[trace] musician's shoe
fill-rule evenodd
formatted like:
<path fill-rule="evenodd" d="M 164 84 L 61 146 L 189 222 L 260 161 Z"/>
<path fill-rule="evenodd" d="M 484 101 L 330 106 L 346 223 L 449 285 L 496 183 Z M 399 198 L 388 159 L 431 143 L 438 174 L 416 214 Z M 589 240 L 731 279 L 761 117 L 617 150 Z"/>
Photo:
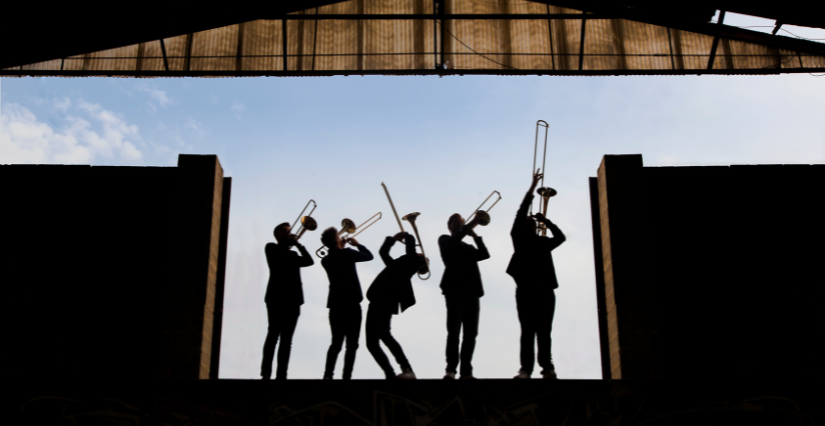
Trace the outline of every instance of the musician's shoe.
<path fill-rule="evenodd" d="M 326 375 L 324 375 L 323 378 L 323 380 L 333 380 L 332 376 Z"/>
<path fill-rule="evenodd" d="M 530 373 L 527 372 L 523 370 L 520 370 L 516 376 L 514 376 L 514 379 L 530 379 L 531 377 Z"/>
<path fill-rule="evenodd" d="M 544 379 L 557 379 L 557 375 L 554 369 L 545 369 L 542 375 Z"/>
<path fill-rule="evenodd" d="M 445 380 L 455 380 L 456 378 L 456 374 L 455 372 L 447 371 L 444 377 L 442 378 Z"/>
<path fill-rule="evenodd" d="M 414 373 L 411 369 L 403 369 L 402 373 L 401 373 L 394 377 L 398 378 L 396 379 L 402 379 L 413 380 L 417 379 Z"/>
<path fill-rule="evenodd" d="M 474 380 L 477 378 L 472 375 L 472 374 L 469 374 L 465 375 L 461 375 L 460 380 Z"/>

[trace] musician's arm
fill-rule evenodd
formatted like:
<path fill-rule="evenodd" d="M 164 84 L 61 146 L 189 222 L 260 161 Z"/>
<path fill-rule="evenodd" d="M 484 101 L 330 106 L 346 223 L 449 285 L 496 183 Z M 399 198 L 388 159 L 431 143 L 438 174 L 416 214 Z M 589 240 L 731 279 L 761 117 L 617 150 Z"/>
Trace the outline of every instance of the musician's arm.
<path fill-rule="evenodd" d="M 371 261 L 374 257 L 370 251 L 364 246 L 360 244 L 356 245 L 358 251 L 352 250 L 352 252 L 354 255 L 354 262 L 358 262 Z"/>
<path fill-rule="evenodd" d="M 394 244 L 396 240 L 392 236 L 387 236 L 379 251 L 379 254 L 386 266 L 389 266 L 394 260 L 389 254 L 391 248 Z"/>
<path fill-rule="evenodd" d="M 414 236 L 408 233 L 406 233 L 405 238 L 406 254 L 416 255 L 416 241 Z"/>
<path fill-rule="evenodd" d="M 296 244 L 296 246 L 300 252 L 299 261 L 298 263 L 299 267 L 304 267 L 311 266 L 315 263 L 311 255 L 309 254 L 304 246 L 300 244 Z"/>
<path fill-rule="evenodd" d="M 483 239 L 479 236 L 474 236 L 474 241 L 479 248 L 472 250 L 473 256 L 472 256 L 475 261 L 482 261 L 490 258 L 490 255 L 485 244 L 484 245 Z"/>
<path fill-rule="evenodd" d="M 546 237 L 542 239 L 550 251 L 556 248 L 566 241 L 566 237 L 560 229 L 552 222 L 548 218 L 543 218 L 542 221 L 547 227 L 547 229 L 551 231 L 553 237 Z"/>

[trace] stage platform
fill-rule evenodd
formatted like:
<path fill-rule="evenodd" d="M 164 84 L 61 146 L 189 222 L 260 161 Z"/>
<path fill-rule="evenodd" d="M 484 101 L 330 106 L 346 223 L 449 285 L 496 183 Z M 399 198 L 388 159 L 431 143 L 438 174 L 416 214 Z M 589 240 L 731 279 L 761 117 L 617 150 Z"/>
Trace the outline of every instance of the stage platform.
<path fill-rule="evenodd" d="M 793 380 L 788 379 L 707 381 L 673 380 L 514 380 L 510 379 L 385 381 L 373 380 L 332 381 L 312 380 L 269 381 L 220 379 L 216 380 L 190 380 L 26 383 L 14 387 L 14 397 L 6 400 L 11 413 L 21 425 L 119 425 L 209 426 L 230 425 L 326 426 L 339 425 L 603 425 L 822 425 L 825 397 L 821 379 Z"/>

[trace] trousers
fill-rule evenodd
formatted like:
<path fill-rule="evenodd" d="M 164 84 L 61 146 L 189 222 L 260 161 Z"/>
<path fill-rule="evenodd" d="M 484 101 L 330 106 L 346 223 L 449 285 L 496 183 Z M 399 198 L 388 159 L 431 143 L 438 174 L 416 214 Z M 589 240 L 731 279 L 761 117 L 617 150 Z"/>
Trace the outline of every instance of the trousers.
<path fill-rule="evenodd" d="M 400 345 L 391 334 L 391 328 L 392 312 L 390 307 L 377 303 L 371 303 L 368 308 L 366 323 L 366 340 L 368 350 L 384 372 L 386 377 L 391 378 L 395 376 L 395 372 L 386 355 L 380 346 L 380 342 L 384 343 L 390 351 L 402 369 L 412 371 L 411 367 Z"/>
<path fill-rule="evenodd" d="M 478 331 L 480 305 L 478 297 L 464 297 L 446 296 L 447 316 L 447 338 L 446 351 L 447 371 L 455 373 L 460 361 L 461 371 L 461 376 L 471 376 L 473 371 L 472 362 Z M 459 334 L 463 329 L 463 338 L 461 342 L 461 349 L 459 354 Z"/>
<path fill-rule="evenodd" d="M 267 304 L 268 328 L 263 350 L 263 358 L 261 368 L 261 377 L 267 378 L 271 377 L 273 360 L 276 346 L 280 337 L 280 346 L 278 352 L 276 379 L 286 379 L 291 349 L 292 340 L 300 312 L 300 306 L 292 306 L 278 307 Z"/>
<path fill-rule="evenodd" d="M 537 292 L 517 292 L 516 297 L 518 316 L 521 327 L 520 350 L 521 370 L 532 374 L 535 361 L 534 343 L 538 341 L 538 363 L 543 369 L 542 374 L 548 371 L 554 370 L 551 352 L 551 333 L 556 301 L 554 290 L 550 289 Z"/>
<path fill-rule="evenodd" d="M 326 365 L 324 376 L 332 378 L 338 356 L 346 338 L 346 348 L 344 360 L 343 380 L 351 380 L 354 365 L 356 352 L 359 345 L 360 332 L 362 319 L 362 311 L 360 305 L 344 308 L 331 308 L 329 311 L 329 320 L 332 333 L 332 341 L 327 353 Z"/>

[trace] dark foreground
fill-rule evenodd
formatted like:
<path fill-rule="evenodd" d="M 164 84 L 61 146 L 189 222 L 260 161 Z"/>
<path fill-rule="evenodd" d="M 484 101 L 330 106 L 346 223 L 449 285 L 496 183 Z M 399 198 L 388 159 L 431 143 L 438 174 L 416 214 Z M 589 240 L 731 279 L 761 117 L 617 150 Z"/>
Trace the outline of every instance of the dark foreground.
<path fill-rule="evenodd" d="M 216 380 L 72 383 L 31 383 L 15 386 L 15 396 L 6 400 L 9 417 L 18 419 L 18 424 L 75 425 L 167 425 L 171 426 L 264 425 L 324 426 L 333 425 L 691 425 L 823 425 L 825 394 L 820 380 L 787 380 L 669 381 L 529 380 L 523 381 L 491 379 L 470 381 L 450 381 L 434 380 L 400 381 L 355 380 L 351 381 L 290 380 L 286 382 L 241 380 Z"/>

